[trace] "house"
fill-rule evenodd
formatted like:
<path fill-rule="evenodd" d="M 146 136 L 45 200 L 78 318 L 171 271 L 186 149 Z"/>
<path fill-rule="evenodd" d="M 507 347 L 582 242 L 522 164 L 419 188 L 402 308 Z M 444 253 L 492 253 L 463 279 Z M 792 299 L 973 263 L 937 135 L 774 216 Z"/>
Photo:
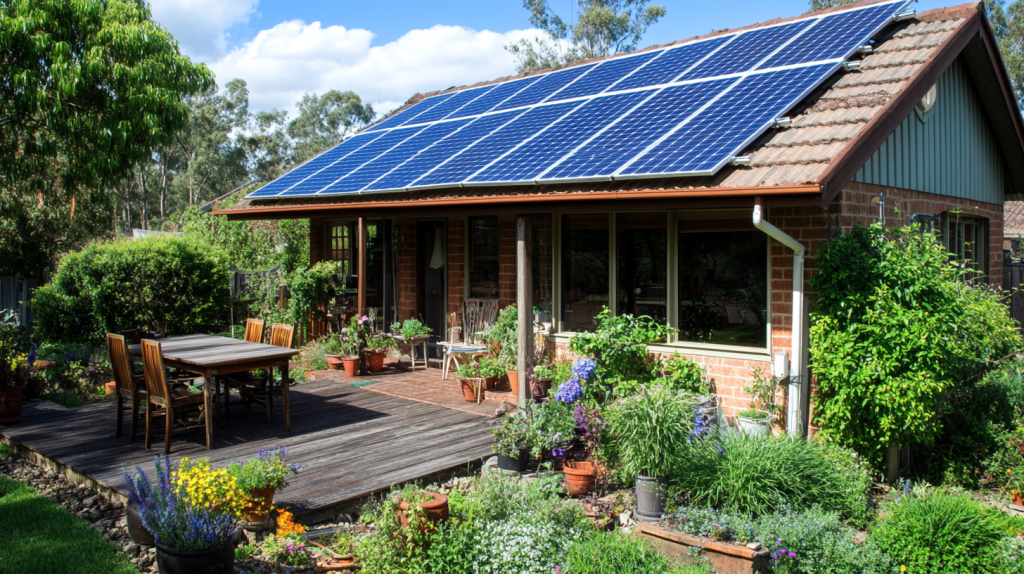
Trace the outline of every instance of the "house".
<path fill-rule="evenodd" d="M 981 4 L 967 4 L 913 15 L 901 13 L 886 21 L 870 45 L 850 57 L 855 64 L 839 67 L 719 169 L 710 174 L 516 184 L 423 186 L 389 192 L 291 197 L 250 197 L 231 209 L 214 212 L 235 219 L 309 218 L 311 225 L 311 258 L 347 260 L 356 271 L 354 307 L 378 309 L 384 322 L 421 315 L 437 332 L 445 331 L 447 314 L 460 311 L 466 302 L 495 301 L 501 307 L 517 302 L 551 317 L 548 340 L 564 346 L 575 331 L 591 329 L 600 309 L 659 317 L 680 332 L 652 352 L 683 354 L 707 366 L 728 417 L 748 406 L 742 389 L 756 366 L 770 372 L 775 358 L 791 362 L 786 428 L 805 432 L 810 416 L 811 377 L 807 370 L 806 279 L 814 273 L 812 255 L 823 241 L 883 217 L 889 226 L 915 221 L 939 229 L 947 247 L 995 284 L 1002 282 L 1003 202 L 1024 197 L 1024 128 L 1003 63 Z M 417 97 L 369 131 L 384 129 L 424 100 L 468 90 L 462 87 Z M 738 30 L 751 33 L 808 19 L 805 15 Z M 670 48 L 737 34 L 730 30 L 672 44 Z M 612 62 L 666 50 L 663 46 L 608 60 Z M 315 159 L 295 171 L 315 172 Z M 518 78 L 504 78 L 480 86 L 503 85 Z M 851 9 L 881 5 L 869 0 Z M 845 13 L 833 9 L 810 17 Z M 771 93 L 749 95 L 755 101 Z"/>

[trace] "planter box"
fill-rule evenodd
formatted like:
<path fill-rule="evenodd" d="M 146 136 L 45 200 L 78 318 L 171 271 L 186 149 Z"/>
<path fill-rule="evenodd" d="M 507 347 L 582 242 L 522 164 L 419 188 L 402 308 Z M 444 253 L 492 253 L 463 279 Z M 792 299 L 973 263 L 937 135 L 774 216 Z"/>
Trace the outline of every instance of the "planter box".
<path fill-rule="evenodd" d="M 637 523 L 637 535 L 653 542 L 662 555 L 686 563 L 692 563 L 689 548 L 700 548 L 700 556 L 705 557 L 718 574 L 769 574 L 769 552 L 765 550 L 753 550 L 745 546 L 714 541 L 708 538 L 695 536 L 665 529 L 656 524 Z"/>

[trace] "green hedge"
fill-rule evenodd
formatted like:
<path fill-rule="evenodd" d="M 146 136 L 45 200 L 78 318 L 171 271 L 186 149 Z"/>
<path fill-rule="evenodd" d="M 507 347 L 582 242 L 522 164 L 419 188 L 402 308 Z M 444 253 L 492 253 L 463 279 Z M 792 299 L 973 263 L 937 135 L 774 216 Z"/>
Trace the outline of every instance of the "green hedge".
<path fill-rule="evenodd" d="M 175 335 L 208 331 L 216 325 L 218 312 L 224 309 L 228 292 L 228 266 L 219 251 L 186 238 L 172 237 L 153 237 L 95 244 L 79 252 L 67 255 L 60 263 L 58 273 L 51 283 L 36 290 L 32 303 L 38 333 L 42 339 L 54 342 L 100 342 L 107 332 L 117 332 L 137 328 L 147 328 Z"/>

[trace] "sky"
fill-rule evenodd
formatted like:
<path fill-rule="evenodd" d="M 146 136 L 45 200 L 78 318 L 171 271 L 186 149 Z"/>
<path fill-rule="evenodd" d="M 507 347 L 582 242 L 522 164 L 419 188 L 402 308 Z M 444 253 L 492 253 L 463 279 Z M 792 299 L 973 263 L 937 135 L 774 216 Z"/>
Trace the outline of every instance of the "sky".
<path fill-rule="evenodd" d="M 354 91 L 382 114 L 394 109 L 415 94 L 486 81 L 515 73 L 515 61 L 503 46 L 540 33 L 532 27 L 521 0 L 151 0 L 154 19 L 175 35 L 183 52 L 195 61 L 206 63 L 215 72 L 219 86 L 236 77 L 249 83 L 251 111 L 287 110 L 294 118 L 295 104 L 304 93 L 323 93 L 331 89 Z M 653 4 L 666 6 L 667 16 L 650 28 L 640 47 L 666 43 L 725 28 L 736 28 L 779 17 L 795 16 L 807 10 L 807 0 L 654 0 Z M 963 2 L 959 1 L 920 0 L 911 6 L 919 12 Z M 549 0 L 565 16 L 577 0 Z"/>

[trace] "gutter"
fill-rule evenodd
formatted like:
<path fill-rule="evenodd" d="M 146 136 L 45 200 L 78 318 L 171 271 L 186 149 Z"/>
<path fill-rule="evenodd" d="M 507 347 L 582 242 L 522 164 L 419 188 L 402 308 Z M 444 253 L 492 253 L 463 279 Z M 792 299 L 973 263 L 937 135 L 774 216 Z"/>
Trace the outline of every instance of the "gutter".
<path fill-rule="evenodd" d="M 807 399 L 809 395 L 809 386 L 806 374 L 806 367 L 804 343 L 804 261 L 805 247 L 795 239 L 763 219 L 762 214 L 763 199 L 759 196 L 755 200 L 752 222 L 755 227 L 781 243 L 793 251 L 792 323 L 791 334 L 791 346 L 789 382 L 789 396 L 787 412 L 787 431 L 792 435 L 796 433 L 807 436 Z"/>

